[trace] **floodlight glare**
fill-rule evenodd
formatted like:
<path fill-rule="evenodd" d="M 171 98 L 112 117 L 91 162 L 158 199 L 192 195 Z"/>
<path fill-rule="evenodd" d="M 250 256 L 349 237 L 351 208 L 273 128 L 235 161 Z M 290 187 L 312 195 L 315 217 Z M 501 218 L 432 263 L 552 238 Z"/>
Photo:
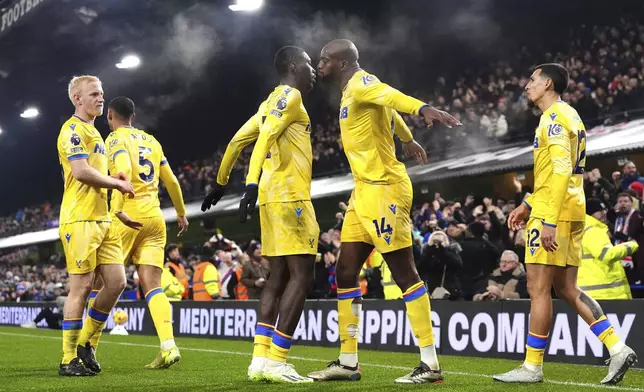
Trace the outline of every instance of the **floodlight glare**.
<path fill-rule="evenodd" d="M 39 114 L 39 112 L 37 108 L 31 107 L 23 111 L 20 115 L 20 117 L 27 119 L 29 119 L 37 117 Z"/>
<path fill-rule="evenodd" d="M 116 64 L 116 67 L 120 69 L 131 69 L 136 68 L 140 65 L 141 61 L 139 57 L 136 55 L 127 55 L 121 59 L 121 62 Z"/>
<path fill-rule="evenodd" d="M 261 8 L 263 4 L 263 0 L 237 0 L 236 4 L 229 5 L 229 9 L 236 12 L 243 11 L 248 12 L 257 10 Z"/>

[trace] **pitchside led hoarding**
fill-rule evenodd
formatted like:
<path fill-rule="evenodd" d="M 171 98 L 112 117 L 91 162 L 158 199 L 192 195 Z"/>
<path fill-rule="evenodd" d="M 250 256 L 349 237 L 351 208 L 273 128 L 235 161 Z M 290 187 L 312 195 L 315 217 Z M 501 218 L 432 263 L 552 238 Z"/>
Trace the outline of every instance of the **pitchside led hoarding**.
<path fill-rule="evenodd" d="M 482 302 L 462 302 L 432 301 L 432 318 L 437 347 L 440 354 L 504 358 L 520 360 L 524 357 L 526 336 L 529 324 L 529 301 Z M 252 340 L 257 319 L 257 301 L 228 301 L 200 302 L 184 301 L 172 303 L 175 334 L 181 336 Z M 416 343 L 402 301 L 364 300 L 359 342 L 362 349 L 415 352 Z M 562 302 L 555 300 L 553 324 L 546 353 L 546 360 L 574 363 L 603 364 L 608 354 L 586 324 Z M 336 302 L 332 300 L 307 302 L 303 315 L 294 334 L 296 344 L 338 347 L 339 343 Z M 619 336 L 637 352 L 644 353 L 644 340 L 640 337 L 644 327 L 644 301 L 608 301 L 600 303 Z M 123 302 L 117 305 L 128 313 L 129 319 L 125 327 L 130 333 L 155 334 L 154 326 L 144 302 Z M 33 320 L 42 307 L 43 303 L 0 304 L 0 325 L 17 325 Z M 110 316 L 105 329 L 111 329 L 114 325 Z"/>

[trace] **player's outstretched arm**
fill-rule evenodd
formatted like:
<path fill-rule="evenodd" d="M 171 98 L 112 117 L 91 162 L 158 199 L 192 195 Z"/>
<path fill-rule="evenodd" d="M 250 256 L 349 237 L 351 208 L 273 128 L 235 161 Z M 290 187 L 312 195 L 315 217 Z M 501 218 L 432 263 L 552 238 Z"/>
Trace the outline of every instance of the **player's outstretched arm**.
<path fill-rule="evenodd" d="M 426 121 L 430 126 L 435 119 L 449 127 L 462 125 L 460 122 L 448 113 L 437 109 L 417 99 L 407 95 L 385 83 L 380 82 L 374 75 L 367 75 L 362 79 L 363 85 L 354 92 L 354 99 L 360 102 L 365 102 L 381 106 L 389 107 L 403 113 L 412 114 L 423 116 Z"/>
<path fill-rule="evenodd" d="M 216 182 L 212 189 L 205 197 L 201 207 L 201 211 L 209 210 L 211 206 L 216 205 L 220 199 L 224 196 L 226 187 L 228 183 L 231 172 L 242 150 L 250 144 L 256 141 L 259 135 L 260 120 L 258 113 L 249 119 L 237 132 L 233 137 L 226 149 L 218 170 Z"/>
<path fill-rule="evenodd" d="M 297 115 L 300 109 L 302 100 L 300 94 L 297 90 L 293 90 L 290 94 L 284 96 L 277 100 L 276 104 L 270 109 L 266 118 L 260 129 L 258 139 L 251 156 L 249 170 L 246 180 L 246 190 L 240 204 L 240 220 L 243 224 L 254 210 L 257 201 L 259 177 L 266 157 L 271 146 L 275 143 L 277 139 L 287 128 Z"/>
<path fill-rule="evenodd" d="M 110 189 L 115 189 L 124 194 L 127 194 L 134 198 L 134 191 L 131 183 L 123 178 L 110 177 L 101 173 L 89 165 L 86 159 L 75 159 L 70 162 L 72 174 L 76 180 L 84 184 L 94 187 Z"/>

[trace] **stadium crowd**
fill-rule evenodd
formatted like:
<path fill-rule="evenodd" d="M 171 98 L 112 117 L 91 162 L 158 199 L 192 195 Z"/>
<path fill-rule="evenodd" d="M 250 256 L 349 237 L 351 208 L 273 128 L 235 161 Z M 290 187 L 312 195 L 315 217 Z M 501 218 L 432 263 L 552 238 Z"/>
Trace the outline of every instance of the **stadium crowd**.
<path fill-rule="evenodd" d="M 523 91 L 528 80 L 527 71 L 531 65 L 542 62 L 558 62 L 569 68 L 571 79 L 569 87 L 563 98 L 577 109 L 588 128 L 600 124 L 611 124 L 641 116 L 644 105 L 644 24 L 623 20 L 616 26 L 595 26 L 581 25 L 573 27 L 567 40 L 568 47 L 555 53 L 549 52 L 536 43 L 525 46 L 515 52 L 513 56 L 475 71 L 465 70 L 462 75 L 454 78 L 439 77 L 432 83 L 425 85 L 416 83 L 417 89 L 415 96 L 453 114 L 463 122 L 464 126 L 454 130 L 439 127 L 431 132 L 415 132 L 416 137 L 426 147 L 430 159 L 437 160 L 470 152 L 475 148 L 519 141 L 530 142 L 540 114 L 528 107 Z M 348 172 L 348 167 L 339 138 L 338 116 L 328 114 L 312 128 L 311 136 L 314 154 L 314 177 Z M 211 156 L 201 160 L 186 161 L 174 168 L 187 201 L 197 200 L 210 190 L 216 179 L 218 165 L 225 149 L 225 145 Z M 0 237 L 57 226 L 57 207 L 46 204 L 24 208 L 9 216 L 0 218 Z M 231 175 L 231 187 L 242 184 L 248 165 L 251 148 L 242 153 Z M 421 119 L 413 116 L 404 116 L 412 130 L 426 127 Z M 162 188 L 161 195 L 164 204 L 169 202 L 167 192 Z"/>
<path fill-rule="evenodd" d="M 523 199 L 530 190 L 515 178 L 514 183 L 516 193 L 514 198 L 464 196 L 460 199 L 446 200 L 436 192 L 434 198 L 416 206 L 412 218 L 415 262 L 420 276 L 426 283 L 433 298 L 456 300 L 494 300 L 528 298 L 524 266 L 525 236 L 524 230 L 512 231 L 505 224 L 507 216 Z M 258 299 L 268 276 L 268 263 L 261 255 L 261 243 L 256 240 L 238 244 L 218 233 L 196 248 L 182 248 L 171 243 L 166 250 L 166 271 L 168 284 L 177 300 L 191 298 L 199 268 L 212 265 L 217 270 L 218 284 L 208 289 L 210 299 Z M 588 197 L 602 200 L 607 207 L 607 222 L 611 239 L 614 244 L 630 241 L 644 244 L 644 215 L 643 208 L 644 179 L 633 162 L 627 162 L 620 171 L 613 172 L 609 178 L 603 176 L 597 168 L 585 174 L 585 191 Z M 4 279 L 0 285 L 0 301 L 49 300 L 66 293 L 67 284 L 63 261 L 54 258 L 43 264 L 25 265 L 28 253 L 23 249 L 0 256 L 0 274 Z M 342 225 L 346 204 L 340 201 L 335 226 L 322 228 L 315 268 L 315 276 L 310 298 L 332 298 L 336 296 L 335 265 L 339 255 Z M 402 295 L 395 285 L 381 256 L 374 252 L 365 263 L 362 274 L 362 289 L 365 297 L 395 299 Z M 644 252 L 637 252 L 631 257 L 624 257 L 621 263 L 631 284 L 641 284 L 644 280 Z M 131 265 L 127 270 L 129 298 L 137 298 L 138 280 L 134 269 Z"/>

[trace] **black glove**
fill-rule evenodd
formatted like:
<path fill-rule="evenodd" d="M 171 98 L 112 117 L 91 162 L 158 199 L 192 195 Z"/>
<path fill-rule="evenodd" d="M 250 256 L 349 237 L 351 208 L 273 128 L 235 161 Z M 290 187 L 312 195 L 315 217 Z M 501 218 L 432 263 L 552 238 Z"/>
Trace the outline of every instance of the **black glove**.
<path fill-rule="evenodd" d="M 240 213 L 240 222 L 245 223 L 249 217 L 253 214 L 257 201 L 258 197 L 258 186 L 255 184 L 250 184 L 245 187 L 245 192 L 240 202 L 239 215 Z"/>
<path fill-rule="evenodd" d="M 215 182 L 215 185 L 205 198 L 200 209 L 204 212 L 210 209 L 210 207 L 216 205 L 223 196 L 225 192 L 226 185 L 221 185 Z"/>

